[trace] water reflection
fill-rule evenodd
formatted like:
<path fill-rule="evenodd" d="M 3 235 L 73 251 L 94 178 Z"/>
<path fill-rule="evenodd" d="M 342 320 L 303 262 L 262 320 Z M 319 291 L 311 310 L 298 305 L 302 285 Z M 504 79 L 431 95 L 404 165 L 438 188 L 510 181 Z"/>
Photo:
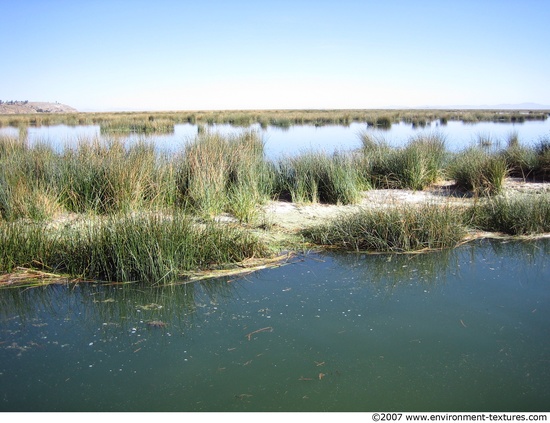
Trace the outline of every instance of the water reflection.
<path fill-rule="evenodd" d="M 449 121 L 441 123 L 440 121 L 406 122 L 393 123 L 391 127 L 377 126 L 354 122 L 344 125 L 264 125 L 257 123 L 246 126 L 227 124 L 217 124 L 199 125 L 190 123 L 170 125 L 167 132 L 133 131 L 124 135 L 130 143 L 142 140 L 152 141 L 162 152 L 173 153 L 179 151 L 184 144 L 195 137 L 201 129 L 217 132 L 225 135 L 238 134 L 249 130 L 258 131 L 264 138 L 266 145 L 266 152 L 269 158 L 277 158 L 284 154 L 296 154 L 306 150 L 325 150 L 329 152 L 336 150 L 352 150 L 360 147 L 359 133 L 366 131 L 384 137 L 391 146 L 402 146 L 412 138 L 421 134 L 437 132 L 444 136 L 450 151 L 458 151 L 476 143 L 480 136 L 502 142 L 502 147 L 512 132 L 517 134 L 520 142 L 527 146 L 535 145 L 541 137 L 550 136 L 550 119 L 542 121 L 529 121 L 521 123 L 508 122 L 504 123 L 492 122 L 465 123 L 460 121 Z M 55 126 L 24 127 L 20 128 L 4 127 L 0 128 L 0 135 L 23 136 L 32 144 L 39 142 L 50 142 L 58 150 L 75 144 L 78 139 L 91 139 L 105 137 L 112 137 L 115 132 L 101 130 L 99 125 L 78 126 L 54 125 Z"/>
<path fill-rule="evenodd" d="M 33 289 L 10 289 L 0 292 L 0 318 L 6 319 L 16 315 L 23 323 L 37 319 L 42 315 L 57 316 L 64 313 L 86 318 L 90 316 L 105 322 L 116 322 L 124 328 L 128 322 L 142 321 L 146 323 L 152 321 L 192 321 L 195 317 L 205 315 L 201 311 L 208 313 L 206 309 L 225 299 L 235 296 L 239 283 L 228 283 L 222 279 L 200 282 L 164 288 L 128 285 L 98 285 L 91 283 L 82 283 L 75 285 L 61 286 L 57 285 Z"/>

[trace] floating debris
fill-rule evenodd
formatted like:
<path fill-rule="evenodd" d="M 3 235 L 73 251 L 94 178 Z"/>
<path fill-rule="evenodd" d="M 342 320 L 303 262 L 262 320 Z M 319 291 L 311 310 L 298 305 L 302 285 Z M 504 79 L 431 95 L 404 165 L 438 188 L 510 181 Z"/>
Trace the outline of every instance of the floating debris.
<path fill-rule="evenodd" d="M 146 323 L 149 327 L 154 327 L 159 328 L 168 326 L 168 324 L 162 321 L 158 320 L 154 320 Z"/>
<path fill-rule="evenodd" d="M 143 305 L 139 305 L 135 306 L 139 309 L 144 310 L 158 310 L 163 308 L 163 306 L 155 303 L 151 303 L 151 304 Z"/>

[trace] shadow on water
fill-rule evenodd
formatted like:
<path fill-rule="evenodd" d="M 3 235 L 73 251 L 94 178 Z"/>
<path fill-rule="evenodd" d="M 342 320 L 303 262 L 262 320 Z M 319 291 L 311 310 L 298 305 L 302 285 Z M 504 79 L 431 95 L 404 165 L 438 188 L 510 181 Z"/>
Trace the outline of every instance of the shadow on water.
<path fill-rule="evenodd" d="M 0 411 L 488 411 L 544 411 L 550 400 L 550 261 L 550 240 L 527 242 L 482 240 L 451 250 L 428 254 L 309 254 L 303 261 L 259 272 L 238 280 L 221 279 L 160 289 L 140 286 L 60 286 L 0 292 Z"/>

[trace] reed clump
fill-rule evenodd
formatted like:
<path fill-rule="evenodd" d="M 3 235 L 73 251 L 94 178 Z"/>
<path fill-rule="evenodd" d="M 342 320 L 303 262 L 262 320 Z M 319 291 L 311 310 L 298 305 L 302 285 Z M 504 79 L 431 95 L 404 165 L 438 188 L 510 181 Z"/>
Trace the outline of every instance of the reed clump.
<path fill-rule="evenodd" d="M 373 135 L 367 131 L 359 135 L 363 146 L 362 151 L 364 158 L 364 167 L 365 177 L 370 180 L 373 186 L 379 188 L 404 188 L 416 190 L 422 190 L 442 177 L 447 154 L 444 137 L 438 134 L 423 135 L 412 138 L 403 148 L 394 148 L 382 137 Z"/>
<path fill-rule="evenodd" d="M 348 204 L 356 203 L 360 198 L 361 191 L 365 189 L 365 185 L 360 176 L 352 155 L 336 152 L 331 155 L 324 152 L 306 152 L 294 157 L 286 157 L 279 160 L 277 168 L 277 182 L 275 190 L 280 198 L 288 198 L 293 202 L 306 204 L 311 203 Z"/>
<path fill-rule="evenodd" d="M 248 132 L 240 136 L 225 136 L 207 131 L 198 135 L 196 139 L 188 144 L 177 167 L 177 184 L 181 202 L 184 206 L 203 216 L 213 217 L 223 212 L 234 213 L 240 221 L 248 222 L 253 219 L 258 205 L 267 200 L 271 194 L 273 176 L 270 165 L 265 158 L 263 141 L 256 132 Z"/>
<path fill-rule="evenodd" d="M 537 162 L 535 172 L 535 178 L 546 181 L 550 179 L 550 137 L 543 137 L 538 143 L 535 148 L 536 153 L 537 157 Z"/>
<path fill-rule="evenodd" d="M 517 132 L 514 132 L 509 135 L 507 142 L 507 147 L 500 153 L 506 162 L 509 170 L 509 175 L 513 177 L 520 177 L 525 180 L 531 179 L 535 179 L 538 166 L 538 155 L 535 149 L 524 146 L 520 143 Z"/>
<path fill-rule="evenodd" d="M 32 148 L 28 146 L 26 140 L 10 137 L 1 137 L 0 142 L 0 218 L 6 220 L 15 220 L 21 218 L 29 218 L 37 220 L 50 218 L 61 208 L 53 182 L 57 160 L 57 156 L 51 147 L 44 144 L 38 144 Z"/>
<path fill-rule="evenodd" d="M 318 245 L 328 246 L 344 250 L 361 251 L 406 252 L 455 247 L 464 237 L 466 232 L 461 211 L 453 207 L 427 204 L 423 206 L 415 207 L 390 207 L 382 209 L 364 209 L 349 215 L 339 216 L 328 223 L 304 230 L 302 234 L 306 240 Z"/>
<path fill-rule="evenodd" d="M 454 179 L 458 188 L 466 191 L 470 191 L 477 196 L 487 196 L 496 195 L 502 192 L 505 179 L 508 174 L 509 170 L 506 160 L 502 155 L 489 152 L 481 147 L 475 146 L 456 154 L 449 164 L 447 171 L 449 176 Z"/>
<path fill-rule="evenodd" d="M 520 235 L 530 235 L 550 232 L 550 193 L 532 195 L 524 194 L 518 194 L 510 196 L 497 196 L 476 204 L 466 213 L 466 218 L 470 225 L 480 230 L 503 233 L 515 236 Z"/>
<path fill-rule="evenodd" d="M 95 139 L 81 141 L 76 149 L 67 149 L 60 161 L 57 182 L 60 199 L 66 210 L 78 213 L 94 213 L 105 214 L 123 212 L 134 210 L 162 208 L 169 206 L 175 202 L 176 195 L 172 164 L 164 157 L 157 154 L 152 143 L 142 141 L 127 148 L 121 140 L 112 139 L 105 143 Z"/>

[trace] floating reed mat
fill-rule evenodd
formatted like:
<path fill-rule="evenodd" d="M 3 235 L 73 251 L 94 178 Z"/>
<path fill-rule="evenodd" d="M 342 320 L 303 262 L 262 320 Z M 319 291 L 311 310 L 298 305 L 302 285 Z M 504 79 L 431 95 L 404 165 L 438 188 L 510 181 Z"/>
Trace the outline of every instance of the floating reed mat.
<path fill-rule="evenodd" d="M 208 270 L 196 272 L 188 272 L 184 274 L 182 279 L 167 285 L 175 285 L 201 281 L 211 279 L 236 276 L 234 277 L 243 277 L 260 270 L 280 267 L 295 262 L 290 260 L 296 256 L 292 252 L 272 258 L 265 259 L 251 258 L 247 259 L 240 263 L 235 267 L 227 269 Z M 235 279 L 230 279 L 226 282 L 231 282 Z"/>
<path fill-rule="evenodd" d="M 0 275 L 0 289 L 11 288 L 23 288 L 36 287 L 57 284 L 65 284 L 70 282 L 70 279 L 62 275 L 40 271 L 38 270 L 21 267 L 17 267 L 14 272 L 6 274 Z"/>

